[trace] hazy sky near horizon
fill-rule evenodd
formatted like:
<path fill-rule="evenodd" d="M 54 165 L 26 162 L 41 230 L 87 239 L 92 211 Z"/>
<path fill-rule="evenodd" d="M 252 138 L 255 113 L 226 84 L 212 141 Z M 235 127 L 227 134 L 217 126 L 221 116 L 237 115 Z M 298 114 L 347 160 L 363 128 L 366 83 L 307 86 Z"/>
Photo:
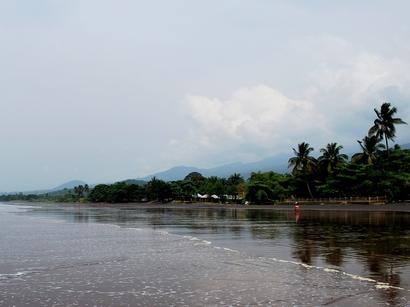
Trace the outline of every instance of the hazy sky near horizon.
<path fill-rule="evenodd" d="M 349 151 L 359 150 L 356 141 L 365 135 L 374 118 L 373 108 L 388 100 L 399 109 L 398 116 L 410 123 L 410 1 L 357 1 L 189 0 L 35 0 L 0 1 L 0 135 L 2 142 L 0 165 L 0 191 L 27 190 L 52 187 L 71 179 L 80 179 L 91 183 L 106 182 L 142 176 L 177 165 L 208 167 L 238 161 L 252 161 L 285 152 L 291 154 L 291 148 L 303 141 L 309 142 L 317 151 L 330 141 L 337 141 Z M 401 125 L 397 131 L 397 143 L 410 143 L 410 125 Z"/>

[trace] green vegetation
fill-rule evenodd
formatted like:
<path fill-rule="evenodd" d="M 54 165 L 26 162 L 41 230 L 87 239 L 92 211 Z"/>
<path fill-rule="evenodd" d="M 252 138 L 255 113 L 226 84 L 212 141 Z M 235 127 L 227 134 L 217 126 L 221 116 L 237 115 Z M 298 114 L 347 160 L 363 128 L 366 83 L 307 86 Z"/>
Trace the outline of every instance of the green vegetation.
<path fill-rule="evenodd" d="M 358 141 L 362 151 L 353 155 L 350 161 L 347 155 L 342 153 L 343 146 L 333 142 L 320 149 L 321 155 L 317 158 L 311 156 L 314 150 L 306 141 L 298 144 L 297 149 L 293 149 L 294 156 L 290 158 L 288 162 L 292 174 L 279 174 L 274 172 L 252 173 L 247 181 L 239 174 L 234 174 L 227 178 L 220 178 L 212 176 L 207 178 L 196 172 L 189 173 L 183 180 L 168 182 L 153 177 L 149 182 L 129 180 L 109 185 L 105 184 L 96 185 L 92 190 L 86 185 L 76 187 L 72 190 L 59 191 L 51 194 L 33 195 L 25 195 L 21 194 L 0 196 L 0 201 L 17 200 L 40 201 L 77 202 L 102 202 L 113 203 L 154 201 L 159 202 L 177 201 L 182 202 L 196 202 L 200 201 L 230 203 L 242 203 L 246 201 L 257 204 L 271 203 L 291 198 L 319 198 L 338 197 L 342 198 L 357 197 L 384 197 L 390 201 L 410 200 L 410 150 L 402 149 L 397 145 L 390 149 L 388 145 L 388 140 L 394 141 L 396 124 L 406 124 L 402 119 L 393 117 L 398 110 L 387 103 L 383 103 L 380 110 L 375 109 L 376 117 L 374 124 L 362 141 Z M 380 142 L 385 141 L 385 146 Z"/>
<path fill-rule="evenodd" d="M 289 167 L 293 167 L 292 172 L 294 176 L 299 178 L 305 182 L 310 196 L 313 199 L 313 195 L 309 183 L 312 179 L 316 171 L 317 165 L 317 160 L 309 155 L 314 149 L 308 143 L 302 142 L 304 143 L 298 144 L 298 151 L 293 148 L 294 155 L 296 156 L 289 159 Z"/>
<path fill-rule="evenodd" d="M 87 196 L 89 192 L 89 185 L 80 185 L 72 189 L 65 189 L 53 192 L 38 194 L 30 193 L 32 194 L 25 194 L 21 193 L 0 195 L 0 201 L 20 201 L 43 202 L 87 202 Z"/>
<path fill-rule="evenodd" d="M 376 112 L 377 117 L 374 122 L 374 124 L 369 130 L 369 136 L 376 136 L 380 140 L 385 139 L 386 149 L 387 154 L 389 154 L 388 140 L 394 140 L 395 134 L 395 124 L 407 124 L 402 119 L 393 117 L 397 110 L 396 106 L 391 108 L 391 104 L 386 102 L 382 104 L 380 111 L 374 108 L 375 114 Z"/>

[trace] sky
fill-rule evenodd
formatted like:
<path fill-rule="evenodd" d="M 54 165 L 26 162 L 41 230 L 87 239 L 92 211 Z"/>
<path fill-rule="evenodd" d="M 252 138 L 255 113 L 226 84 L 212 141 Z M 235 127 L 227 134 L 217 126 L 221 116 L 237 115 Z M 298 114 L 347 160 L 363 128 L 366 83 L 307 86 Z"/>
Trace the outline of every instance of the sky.
<path fill-rule="evenodd" d="M 0 191 L 22 191 L 53 187 L 72 179 L 83 180 L 91 184 L 139 177 L 179 165 L 210 167 L 239 161 L 250 162 L 282 153 L 292 154 L 291 148 L 304 141 L 315 147 L 315 154 L 330 141 L 342 144 L 347 152 L 360 151 L 356 141 L 365 136 L 375 117 L 373 109 L 388 101 L 398 108 L 398 116 L 410 123 L 410 1 L 351 1 L 197 0 L 0 0 L 0 165 Z M 397 126 L 397 144 L 410 143 L 410 125 Z"/>

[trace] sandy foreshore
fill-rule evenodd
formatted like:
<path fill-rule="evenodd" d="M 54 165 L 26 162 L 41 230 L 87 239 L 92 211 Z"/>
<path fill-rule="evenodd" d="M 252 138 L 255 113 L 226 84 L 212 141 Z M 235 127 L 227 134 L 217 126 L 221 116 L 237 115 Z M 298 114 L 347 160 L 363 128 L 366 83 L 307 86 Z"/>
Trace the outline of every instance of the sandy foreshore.
<path fill-rule="evenodd" d="M 293 205 L 284 204 L 270 205 L 250 205 L 230 204 L 208 203 L 177 203 L 173 202 L 167 203 L 157 203 L 153 202 L 147 203 L 64 203 L 32 202 L 14 201 L 8 203 L 14 205 L 37 206 L 49 206 L 72 207 L 82 206 L 91 207 L 113 207 L 130 208 L 134 207 L 150 209 L 148 208 L 193 209 L 216 209 L 261 210 L 268 210 L 283 211 L 294 210 Z M 304 204 L 303 202 L 299 204 L 302 211 L 361 211 L 384 212 L 410 212 L 410 203 L 397 203 L 378 205 L 348 204 L 320 204 L 322 205 Z"/>
<path fill-rule="evenodd" d="M 112 218 L 108 216 L 111 210 L 74 207 L 59 208 L 52 205 L 33 214 L 17 214 L 22 211 L 10 205 L 0 205 L 0 231 L 4 235 L 0 236 L 0 306 L 327 306 L 352 306 L 368 307 L 386 305 L 392 302 L 404 303 L 394 306 L 406 306 L 409 299 L 406 271 L 402 272 L 409 265 L 403 260 L 397 279 L 401 282 L 389 285 L 366 273 L 358 275 L 350 268 L 317 266 L 317 259 L 326 257 L 331 249 L 340 248 L 344 259 L 348 258 L 350 266 L 366 267 L 366 262 L 354 256 L 359 251 L 344 241 L 339 242 L 336 238 L 340 233 L 336 231 L 327 240 L 334 242 L 326 251 L 312 257 L 312 263 L 301 262 L 292 252 L 303 251 L 301 244 L 307 244 L 309 249 L 317 252 L 326 246 L 323 236 L 333 233 L 319 234 L 314 238 L 323 238 L 317 242 L 288 231 L 289 227 L 301 229 L 296 223 L 270 219 L 246 221 L 228 215 L 217 218 L 212 214 L 208 216 L 199 212 L 166 212 L 163 226 L 158 224 L 158 210 L 142 212 L 145 218 L 139 219 L 138 215 L 117 214 L 122 210 L 113 210 Z M 354 241 L 359 236 L 359 245 L 363 240 L 363 233 L 351 233 Z M 170 231 L 169 226 L 181 227 L 189 232 Z M 205 233 L 216 235 L 215 230 L 219 233 L 211 242 Z M 327 229 L 328 225 L 323 227 L 317 226 L 317 232 Z M 382 254 L 379 264 L 388 256 Z M 198 221 L 202 216 L 205 222 Z"/>

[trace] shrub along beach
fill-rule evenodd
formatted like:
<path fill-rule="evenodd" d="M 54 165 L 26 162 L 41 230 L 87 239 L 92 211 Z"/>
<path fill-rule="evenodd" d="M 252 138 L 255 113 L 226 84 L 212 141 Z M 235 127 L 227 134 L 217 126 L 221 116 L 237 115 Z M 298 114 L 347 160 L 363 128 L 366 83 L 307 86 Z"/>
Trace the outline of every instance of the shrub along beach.
<path fill-rule="evenodd" d="M 281 174 L 273 172 L 254 172 L 246 181 L 240 174 L 234 174 L 227 178 L 220 178 L 212 176 L 207 178 L 196 172 L 190 173 L 182 180 L 167 182 L 154 177 L 148 182 L 125 181 L 112 184 L 99 184 L 90 189 L 87 185 L 81 185 L 71 190 L 65 190 L 52 193 L 36 195 L 13 194 L 0 196 L 1 201 L 21 200 L 32 201 L 80 202 L 113 203 L 144 202 L 199 202 L 273 204 L 299 199 L 309 202 L 337 199 L 347 202 L 355 199 L 374 200 L 378 202 L 402 202 L 410 199 L 410 150 L 401 148 L 397 145 L 389 147 L 389 142 L 394 141 L 397 124 L 407 124 L 401 119 L 396 117 L 397 109 L 388 103 L 383 103 L 380 108 L 374 110 L 376 115 L 374 123 L 362 140 L 357 140 L 362 150 L 350 158 L 342 152 L 343 146 L 333 142 L 320 149 L 320 156 L 316 158 L 312 155 L 314 150 L 306 141 L 293 148 L 293 156 L 289 160 L 290 174 Z"/>

